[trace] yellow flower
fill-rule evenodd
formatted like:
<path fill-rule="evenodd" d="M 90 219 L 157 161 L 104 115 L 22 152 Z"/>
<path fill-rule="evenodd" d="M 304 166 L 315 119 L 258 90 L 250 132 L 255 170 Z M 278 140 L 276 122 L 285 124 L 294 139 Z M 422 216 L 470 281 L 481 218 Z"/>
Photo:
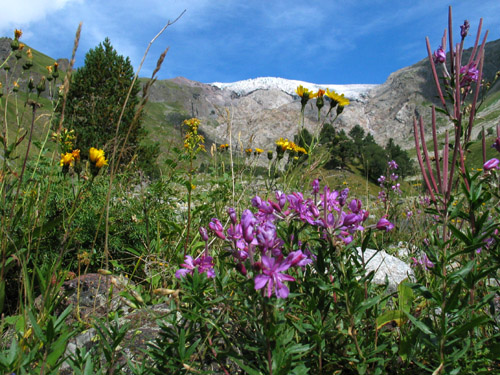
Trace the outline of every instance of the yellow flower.
<path fill-rule="evenodd" d="M 31 49 L 28 49 L 26 53 L 28 58 L 30 59 L 34 58 L 33 57 Z"/>
<path fill-rule="evenodd" d="M 78 149 L 72 151 L 72 154 L 76 162 L 77 160 L 77 163 L 80 159 L 80 150 Z"/>
<path fill-rule="evenodd" d="M 257 148 L 255 149 L 255 153 L 260 154 L 261 154 L 265 151 L 263 149 Z"/>
<path fill-rule="evenodd" d="M 24 49 L 25 45 L 24 43 L 19 43 L 19 51 L 22 51 Z"/>
<path fill-rule="evenodd" d="M 340 107 L 344 107 L 350 104 L 350 103 L 349 99 L 345 98 L 344 95 L 345 94 L 338 95 L 334 90 L 330 91 L 328 88 L 326 91 L 326 96 L 330 98 L 332 101 L 332 103 L 338 104 Z"/>
<path fill-rule="evenodd" d="M 107 161 L 104 156 L 102 156 L 98 158 L 95 164 L 97 168 L 101 168 L 105 165 L 109 165 L 107 163 Z"/>
<path fill-rule="evenodd" d="M 60 165 L 61 167 L 65 166 L 69 166 L 74 164 L 74 162 L 75 158 L 74 158 L 73 154 L 68 152 L 69 153 L 62 154 L 61 156 Z"/>
<path fill-rule="evenodd" d="M 296 92 L 301 98 L 306 98 L 308 99 L 313 97 L 313 92 L 306 88 L 305 88 L 301 85 L 297 87 Z"/>
<path fill-rule="evenodd" d="M 290 142 L 286 139 L 280 138 L 276 143 L 277 147 L 281 150 L 279 151 L 285 151 L 290 148 Z"/>
<path fill-rule="evenodd" d="M 319 97 L 323 97 L 325 94 L 325 90 L 319 89 L 317 93 L 315 94 L 314 95 L 319 98 Z"/>
<path fill-rule="evenodd" d="M 48 74 L 52 74 L 53 70 L 53 66 L 46 66 L 46 68 L 48 72 Z"/>
<path fill-rule="evenodd" d="M 89 158 L 92 163 L 96 163 L 99 158 L 104 156 L 104 151 L 101 149 L 97 149 L 93 147 L 91 147 L 89 153 Z"/>
<path fill-rule="evenodd" d="M 105 159 L 104 152 L 102 149 L 97 149 L 92 147 L 89 152 L 89 159 L 97 168 L 101 168 L 105 165 L 107 165 L 107 160 Z"/>
<path fill-rule="evenodd" d="M 18 91 L 20 86 L 19 85 L 16 80 L 15 82 L 14 80 L 13 85 L 13 91 L 16 92 Z"/>
<path fill-rule="evenodd" d="M 15 29 L 14 33 L 15 39 L 19 39 L 22 35 L 22 30 L 18 29 Z"/>

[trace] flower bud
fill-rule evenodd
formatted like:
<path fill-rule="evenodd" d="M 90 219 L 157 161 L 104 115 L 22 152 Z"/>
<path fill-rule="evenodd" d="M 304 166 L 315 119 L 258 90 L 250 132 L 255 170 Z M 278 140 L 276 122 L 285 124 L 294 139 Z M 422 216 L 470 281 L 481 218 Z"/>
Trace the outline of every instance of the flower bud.
<path fill-rule="evenodd" d="M 36 87 L 38 94 L 39 96 L 44 90 L 45 92 L 46 86 L 46 77 L 44 76 L 43 75 L 39 83 Z"/>
<path fill-rule="evenodd" d="M 35 86 L 34 83 L 33 78 L 30 77 L 28 84 L 28 88 L 31 92 L 33 90 Z"/>

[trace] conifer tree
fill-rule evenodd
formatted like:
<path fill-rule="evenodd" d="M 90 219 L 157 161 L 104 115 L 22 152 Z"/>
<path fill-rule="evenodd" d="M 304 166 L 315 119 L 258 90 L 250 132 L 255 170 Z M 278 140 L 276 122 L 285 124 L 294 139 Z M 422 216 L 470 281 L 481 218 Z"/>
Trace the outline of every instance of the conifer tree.
<path fill-rule="evenodd" d="M 76 147 L 81 149 L 82 154 L 87 154 L 90 147 L 103 148 L 110 153 L 114 146 L 116 131 L 116 126 L 129 89 L 134 77 L 134 71 L 129 58 L 119 55 L 112 45 L 107 37 L 102 43 L 87 52 L 84 65 L 74 73 L 68 94 L 66 106 L 65 124 L 67 128 L 74 129 L 77 137 Z M 141 88 L 137 81 L 132 90 L 121 121 L 117 140 L 120 148 L 122 146 L 130 125 L 133 121 L 139 99 L 137 95 Z M 128 137 L 122 162 L 128 161 L 137 150 L 141 137 L 143 133 L 140 118 L 135 121 Z"/>

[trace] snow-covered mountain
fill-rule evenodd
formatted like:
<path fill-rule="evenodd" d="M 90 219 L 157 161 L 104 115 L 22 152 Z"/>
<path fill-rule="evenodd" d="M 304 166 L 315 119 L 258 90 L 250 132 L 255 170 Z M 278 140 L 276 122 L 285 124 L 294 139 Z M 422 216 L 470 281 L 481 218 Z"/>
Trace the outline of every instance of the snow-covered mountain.
<path fill-rule="evenodd" d="M 228 89 L 240 95 L 246 95 L 257 90 L 268 90 L 273 89 L 280 90 L 291 95 L 296 95 L 295 90 L 300 85 L 311 90 L 316 91 L 320 89 L 326 90 L 327 88 L 341 94 L 343 93 L 345 97 L 351 100 L 357 100 L 365 98 L 370 90 L 378 86 L 375 84 L 348 84 L 344 85 L 334 84 L 317 84 L 296 80 L 292 80 L 275 77 L 261 77 L 257 78 L 228 83 L 214 82 L 210 84 L 221 89 Z"/>

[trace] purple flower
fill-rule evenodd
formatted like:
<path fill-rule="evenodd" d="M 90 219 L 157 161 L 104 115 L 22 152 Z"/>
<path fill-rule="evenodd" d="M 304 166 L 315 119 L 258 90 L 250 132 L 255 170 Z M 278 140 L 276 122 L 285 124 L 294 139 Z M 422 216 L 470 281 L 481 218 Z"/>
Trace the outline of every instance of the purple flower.
<path fill-rule="evenodd" d="M 220 238 L 224 240 L 226 238 L 224 234 L 224 230 L 222 225 L 218 219 L 217 218 L 213 218 L 211 222 L 209 224 L 209 228 Z"/>
<path fill-rule="evenodd" d="M 380 176 L 377 181 L 378 181 L 378 182 L 383 189 L 383 184 L 385 183 L 386 179 L 386 177 L 384 176 Z"/>
<path fill-rule="evenodd" d="M 290 266 L 293 267 L 295 266 L 304 267 L 308 264 L 312 263 L 312 259 L 311 259 L 305 254 L 300 250 L 290 252 L 286 259 L 286 262 L 290 262 Z"/>
<path fill-rule="evenodd" d="M 278 202 L 280 208 L 282 209 L 285 205 L 287 200 L 287 195 L 280 191 L 276 191 L 275 194 L 276 199 Z"/>
<path fill-rule="evenodd" d="M 394 170 L 398 169 L 398 167 L 397 163 L 393 160 L 392 160 L 388 162 L 388 165 L 390 170 Z"/>
<path fill-rule="evenodd" d="M 208 237 L 207 229 L 203 227 L 199 227 L 199 232 L 201 237 L 203 241 L 207 242 L 209 238 Z"/>
<path fill-rule="evenodd" d="M 477 68 L 475 63 L 471 63 L 470 65 L 467 65 L 460 68 L 460 76 L 461 74 L 460 85 L 461 87 L 465 86 L 470 85 L 471 82 L 477 82 L 479 76 L 479 72 Z"/>
<path fill-rule="evenodd" d="M 275 244 L 276 237 L 276 228 L 272 222 L 267 221 L 262 225 L 258 227 L 256 237 L 259 244 L 264 251 L 273 248 Z"/>
<path fill-rule="evenodd" d="M 465 20 L 463 25 L 460 26 L 461 30 L 461 38 L 463 39 L 467 36 L 470 26 L 470 24 L 468 20 Z"/>
<path fill-rule="evenodd" d="M 495 148 L 499 153 L 500 151 L 500 137 L 497 137 L 495 140 L 494 144 L 493 142 L 492 148 Z"/>
<path fill-rule="evenodd" d="M 385 218 L 381 218 L 378 223 L 377 222 L 376 228 L 380 230 L 384 230 L 387 232 L 393 229 L 394 227 L 394 225 Z"/>
<path fill-rule="evenodd" d="M 433 59 L 435 64 L 442 63 L 444 63 L 446 60 L 446 53 L 442 47 L 441 45 L 434 53 Z"/>
<path fill-rule="evenodd" d="M 237 223 L 237 216 L 236 212 L 234 208 L 231 207 L 227 210 L 230 217 L 232 223 L 235 224 Z"/>
<path fill-rule="evenodd" d="M 320 188 L 319 179 L 315 179 L 311 184 L 313 192 L 313 194 L 317 194 L 319 192 Z"/>
<path fill-rule="evenodd" d="M 398 183 L 395 185 L 391 186 L 391 188 L 394 192 L 394 193 L 398 194 L 402 194 L 402 192 L 400 188 L 400 184 Z"/>
<path fill-rule="evenodd" d="M 356 214 L 360 212 L 362 206 L 362 202 L 358 199 L 352 199 L 348 206 L 350 211 Z"/>
<path fill-rule="evenodd" d="M 435 266 L 433 262 L 430 261 L 430 260 L 425 253 L 419 258 L 421 259 L 418 259 L 414 257 L 411 258 L 413 262 L 412 266 L 416 267 L 420 266 L 427 270 L 434 267 Z"/>
<path fill-rule="evenodd" d="M 349 188 L 345 188 L 340 194 L 338 201 L 341 206 L 344 206 L 348 197 L 349 192 Z"/>
<path fill-rule="evenodd" d="M 493 158 L 484 163 L 483 168 L 486 171 L 488 171 L 492 169 L 498 169 L 498 166 L 500 162 L 498 159 L 494 158 Z"/>
<path fill-rule="evenodd" d="M 289 294 L 289 288 L 282 282 L 287 281 L 295 281 L 295 278 L 289 275 L 280 273 L 290 268 L 291 263 L 285 260 L 277 261 L 275 258 L 264 255 L 262 257 L 262 273 L 255 276 L 254 282 L 256 291 L 263 288 L 267 285 L 267 289 L 264 293 L 269 299 L 274 291 L 277 298 L 287 298 Z"/>
<path fill-rule="evenodd" d="M 182 268 L 176 271 L 175 276 L 176 278 L 180 279 L 188 274 L 192 274 L 195 269 L 200 273 L 206 273 L 208 278 L 215 278 L 215 273 L 213 268 L 212 257 L 204 255 L 194 261 L 191 255 L 185 255 L 185 263 L 181 264 Z"/>
<path fill-rule="evenodd" d="M 320 195 L 320 196 L 322 203 L 323 209 L 330 211 L 335 208 L 338 208 L 339 204 L 339 202 L 337 199 L 339 195 L 338 191 L 334 190 L 336 191 L 331 192 L 329 188 L 325 184 L 324 190 L 324 194 Z"/>
<path fill-rule="evenodd" d="M 387 199 L 387 195 L 385 191 L 380 191 L 378 195 L 378 199 L 379 199 L 383 202 L 385 202 Z"/>
<path fill-rule="evenodd" d="M 394 173 L 391 173 L 390 178 L 392 181 L 395 181 L 400 177 Z"/>
<path fill-rule="evenodd" d="M 243 232 L 243 237 L 248 244 L 249 242 L 249 244 L 253 241 L 254 237 L 254 227 L 257 221 L 257 220 L 251 211 L 247 209 L 242 213 L 241 220 L 241 224 Z"/>
<path fill-rule="evenodd" d="M 255 196 L 251 201 L 252 205 L 253 206 L 257 208 L 261 208 L 260 207 L 262 204 L 262 200 L 259 196 Z"/>

